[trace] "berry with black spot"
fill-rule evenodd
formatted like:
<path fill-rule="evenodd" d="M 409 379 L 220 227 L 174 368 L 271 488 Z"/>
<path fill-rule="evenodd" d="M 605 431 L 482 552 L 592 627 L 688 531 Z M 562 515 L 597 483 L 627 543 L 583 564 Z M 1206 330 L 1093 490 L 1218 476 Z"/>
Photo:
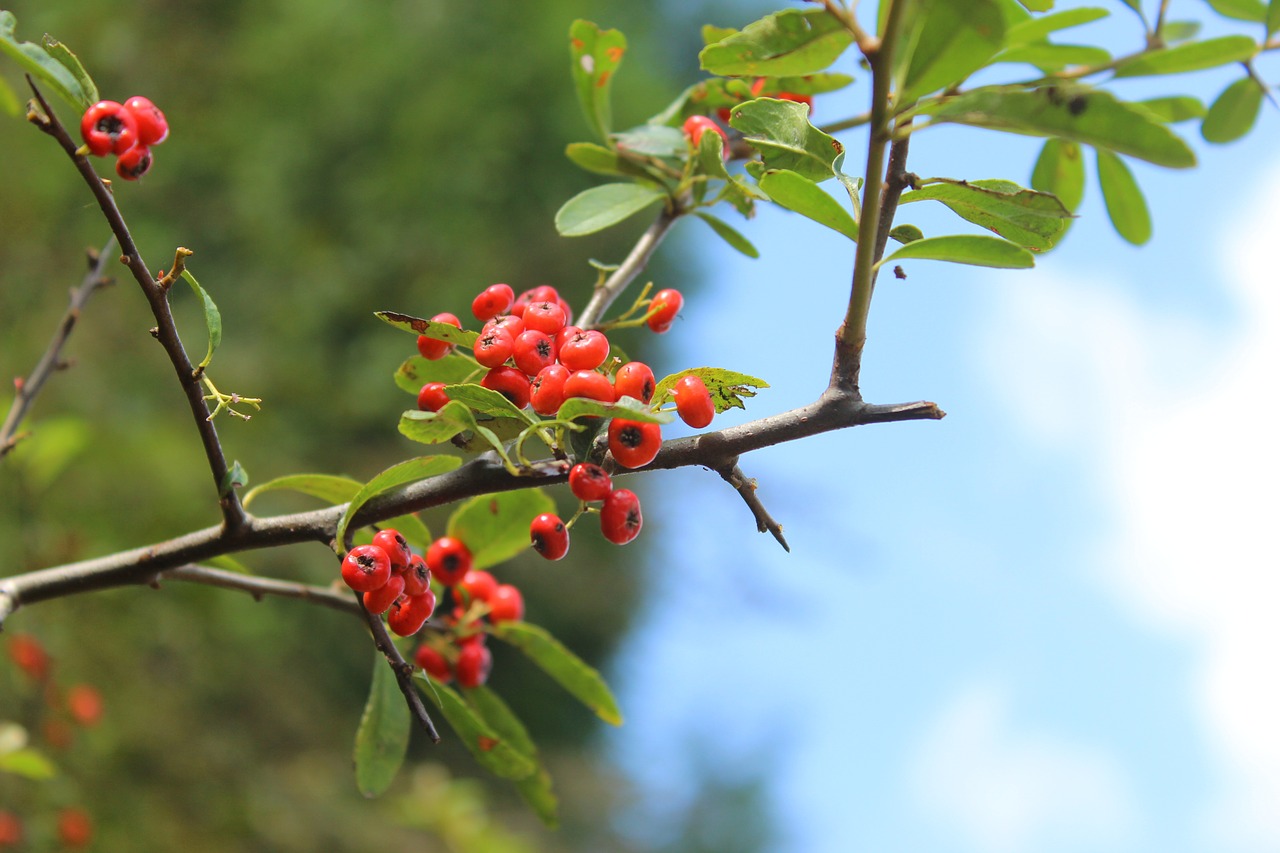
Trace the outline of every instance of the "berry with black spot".
<path fill-rule="evenodd" d="M 615 418 L 610 421 L 608 432 L 608 446 L 616 462 L 627 468 L 636 468 L 646 465 L 654 459 L 662 445 L 661 430 L 660 424 Z"/>
<path fill-rule="evenodd" d="M 124 154 L 139 142 L 137 118 L 119 102 L 103 100 L 89 107 L 82 117 L 81 126 L 82 136 L 90 152 L 96 156 L 105 156 L 109 154 Z"/>
<path fill-rule="evenodd" d="M 445 586 L 456 586 L 472 568 L 473 560 L 471 552 L 462 541 L 453 537 L 446 536 L 436 539 L 427 550 L 425 559 L 433 577 Z"/>
<path fill-rule="evenodd" d="M 402 535 L 396 530 L 392 528 L 386 528 L 378 531 L 374 536 L 372 544 L 383 549 L 387 553 L 393 573 L 401 573 L 406 569 L 411 555 L 408 544 Z"/>
<path fill-rule="evenodd" d="M 597 501 L 604 500 L 612 490 L 611 476 L 601 467 L 593 463 L 585 462 L 575 464 L 569 473 L 568 482 L 570 489 L 575 496 L 583 501 Z"/>
<path fill-rule="evenodd" d="M 539 515 L 531 522 L 530 529 L 531 542 L 535 551 L 545 558 L 553 561 L 561 559 L 566 555 L 570 544 L 569 531 L 563 521 L 555 514 L 545 513 Z"/>
<path fill-rule="evenodd" d="M 655 374 L 646 364 L 639 362 L 628 362 L 617 369 L 614 378 L 614 386 L 616 394 L 619 399 L 625 396 L 631 397 L 645 403 L 650 403 L 656 386 Z"/>
<path fill-rule="evenodd" d="M 602 532 L 606 539 L 615 544 L 622 545 L 632 541 L 639 533 L 643 523 L 639 498 L 628 489 L 619 489 L 614 491 L 606 498 L 600 514 Z"/>
<path fill-rule="evenodd" d="M 391 562 L 385 550 L 380 547 L 372 545 L 360 545 L 352 548 L 343 559 L 341 567 L 341 574 L 344 581 L 350 588 L 358 592 L 366 592 L 384 586 L 391 573 Z"/>

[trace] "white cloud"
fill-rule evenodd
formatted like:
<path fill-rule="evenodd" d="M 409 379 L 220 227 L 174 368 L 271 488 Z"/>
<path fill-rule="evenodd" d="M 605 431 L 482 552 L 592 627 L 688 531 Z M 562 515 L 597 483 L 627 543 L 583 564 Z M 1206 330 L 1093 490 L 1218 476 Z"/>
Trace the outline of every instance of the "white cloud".
<path fill-rule="evenodd" d="M 1136 823 L 1129 788 L 1114 760 L 1094 748 L 1038 732 L 1020 731 L 1013 726 L 1006 692 L 989 684 L 968 688 L 943 709 L 926 734 L 912 764 L 910 783 L 923 810 L 946 826 L 973 849 L 985 853 L 1018 853 L 1031 850 L 1063 849 L 1122 850 L 1132 842 Z"/>

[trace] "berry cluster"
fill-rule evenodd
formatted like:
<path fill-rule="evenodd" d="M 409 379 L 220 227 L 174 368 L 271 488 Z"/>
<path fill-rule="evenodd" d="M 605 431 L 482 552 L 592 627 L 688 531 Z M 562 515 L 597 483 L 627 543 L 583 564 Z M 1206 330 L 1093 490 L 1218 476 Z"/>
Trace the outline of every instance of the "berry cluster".
<path fill-rule="evenodd" d="M 153 160 L 150 147 L 161 143 L 168 137 L 169 129 L 164 114 L 147 98 L 135 95 L 123 103 L 107 100 L 100 101 L 89 108 L 82 117 L 81 130 L 87 151 L 95 156 L 117 155 L 116 172 L 124 180 L 137 180 L 149 170 Z"/>
<path fill-rule="evenodd" d="M 485 620 L 494 625 L 523 620 L 524 604 L 522 593 L 515 585 L 498 583 L 490 572 L 469 568 L 452 587 L 451 594 L 457 603 L 451 614 L 443 620 L 445 630 L 420 645 L 414 653 L 414 662 L 434 679 L 443 683 L 454 680 L 465 689 L 486 684 L 492 668 L 492 655 L 486 644 Z"/>
<path fill-rule="evenodd" d="M 341 573 L 343 581 L 352 589 L 361 593 L 365 608 L 372 614 L 387 614 L 388 627 L 396 634 L 407 637 L 416 634 L 436 609 L 436 597 L 430 586 L 432 575 L 426 558 L 412 553 L 404 537 L 395 529 L 387 528 L 375 533 L 372 543 L 351 548 L 342 560 Z"/>

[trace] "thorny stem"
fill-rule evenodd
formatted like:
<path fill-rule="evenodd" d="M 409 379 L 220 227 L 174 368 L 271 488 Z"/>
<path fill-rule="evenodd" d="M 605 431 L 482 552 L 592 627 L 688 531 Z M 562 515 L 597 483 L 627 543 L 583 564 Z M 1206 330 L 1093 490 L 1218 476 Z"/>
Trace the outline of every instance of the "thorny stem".
<path fill-rule="evenodd" d="M 364 606 L 360 593 L 354 593 L 356 603 L 364 617 L 373 636 L 376 648 L 384 655 L 395 676 L 399 687 L 411 711 L 433 743 L 439 743 L 441 739 L 430 717 L 420 694 L 413 683 L 414 666 L 405 660 L 396 646 L 380 616 L 369 612 Z"/>
<path fill-rule="evenodd" d="M 756 480 L 747 477 L 736 463 L 722 468 L 717 471 L 724 480 L 737 491 L 751 511 L 756 521 L 758 532 L 769 532 L 786 551 L 790 553 L 790 548 L 783 534 L 782 526 L 771 515 L 764 506 L 756 492 L 757 488 Z"/>
<path fill-rule="evenodd" d="M 576 324 L 584 328 L 591 328 L 598 324 L 609 307 L 646 266 L 658 246 L 674 223 L 684 213 L 677 207 L 667 207 L 644 233 L 621 264 L 604 282 L 597 286 Z"/>

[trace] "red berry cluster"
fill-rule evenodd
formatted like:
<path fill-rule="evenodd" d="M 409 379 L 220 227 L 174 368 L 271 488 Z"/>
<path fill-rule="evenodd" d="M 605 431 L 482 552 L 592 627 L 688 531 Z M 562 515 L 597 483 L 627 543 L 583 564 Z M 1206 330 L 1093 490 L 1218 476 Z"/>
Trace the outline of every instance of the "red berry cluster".
<path fill-rule="evenodd" d="M 147 97 L 133 96 L 123 104 L 108 100 L 100 101 L 89 108 L 82 117 L 81 130 L 87 150 L 95 156 L 117 155 L 116 172 L 124 180 L 137 180 L 149 170 L 152 164 L 151 147 L 161 143 L 168 137 L 169 129 L 164 115 Z"/>
<path fill-rule="evenodd" d="M 485 619 L 492 624 L 523 620 L 524 602 L 520 590 L 512 584 L 500 584 L 489 572 L 470 568 L 470 554 L 466 551 L 465 570 L 451 586 L 451 593 L 458 604 L 444 622 L 447 630 L 420 645 L 414 655 L 415 663 L 436 680 L 445 683 L 455 678 L 461 687 L 472 688 L 486 683 L 492 668 L 492 655 L 486 644 L 487 636 L 483 623 Z M 458 540 L 445 537 L 435 543 L 447 543 L 441 548 L 444 554 L 460 554 Z M 465 568 L 461 563 L 451 568 L 455 573 Z"/>
<path fill-rule="evenodd" d="M 424 557 L 412 554 L 406 541 L 398 531 L 387 527 L 376 533 L 371 544 L 354 546 L 345 556 L 341 565 L 342 579 L 352 589 L 361 593 L 365 608 L 372 614 L 387 614 L 388 627 L 396 634 L 407 637 L 416 634 L 435 610 L 436 598 L 430 587 L 431 573 Z"/>

